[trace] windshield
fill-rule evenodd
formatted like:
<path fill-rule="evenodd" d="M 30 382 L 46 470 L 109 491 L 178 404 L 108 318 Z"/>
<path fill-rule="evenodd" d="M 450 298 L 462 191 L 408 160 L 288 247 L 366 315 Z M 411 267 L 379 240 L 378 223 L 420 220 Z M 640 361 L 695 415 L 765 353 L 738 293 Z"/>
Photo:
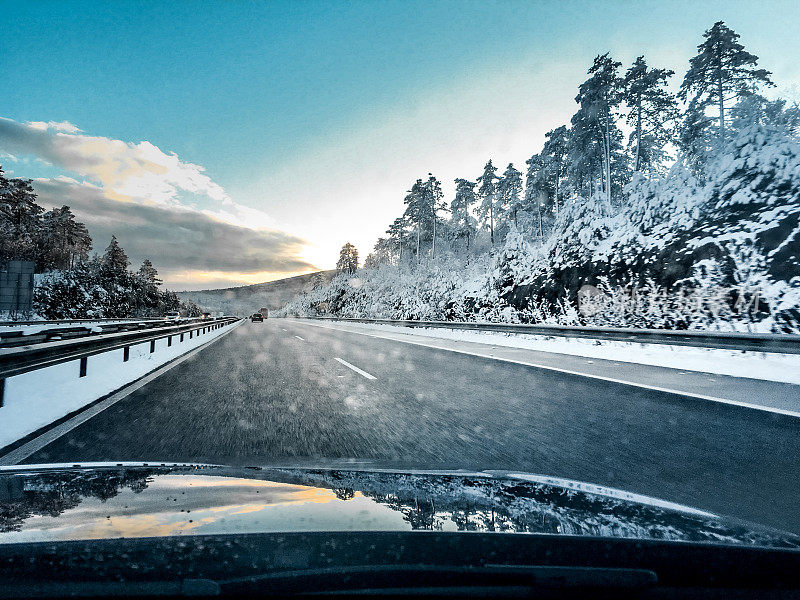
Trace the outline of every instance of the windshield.
<path fill-rule="evenodd" d="M 91 3 L 6 2 L 1 65 L 5 81 L 0 120 L 0 467 L 0 544 L 45 539 L 67 530 L 90 537 L 219 533 L 236 523 L 237 532 L 414 529 L 656 538 L 758 545 L 773 531 L 790 547 L 800 534 L 800 48 L 798 3 L 586 2 L 328 2 Z M 207 477 L 163 471 L 120 472 L 117 465 L 214 465 L 235 469 Z M 246 466 L 300 471 L 263 473 L 250 485 Z M 397 474 L 379 481 L 363 473 Z"/>

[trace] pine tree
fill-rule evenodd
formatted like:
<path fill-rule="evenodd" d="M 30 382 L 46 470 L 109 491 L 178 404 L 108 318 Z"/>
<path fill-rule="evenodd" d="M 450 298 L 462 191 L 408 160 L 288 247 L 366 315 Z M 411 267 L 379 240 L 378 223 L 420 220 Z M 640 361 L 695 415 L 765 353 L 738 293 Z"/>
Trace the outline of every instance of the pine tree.
<path fill-rule="evenodd" d="M 424 213 L 430 223 L 431 237 L 431 253 L 435 258 L 436 250 L 436 240 L 437 232 L 438 212 L 448 210 L 444 202 L 441 184 L 430 172 L 428 179 L 423 186 L 423 193 Z"/>
<path fill-rule="evenodd" d="M 406 206 L 403 217 L 408 222 L 414 224 L 416 236 L 416 256 L 418 261 L 420 257 L 422 234 L 426 213 L 426 209 L 424 205 L 424 198 L 423 183 L 421 179 L 417 179 L 403 200 Z"/>
<path fill-rule="evenodd" d="M 407 220 L 402 216 L 395 219 L 386 232 L 389 237 L 389 241 L 394 243 L 397 249 L 398 259 L 398 264 L 402 263 L 403 250 L 405 243 L 405 235 L 407 227 Z"/>
<path fill-rule="evenodd" d="M 634 128 L 630 137 L 631 145 L 635 146 L 633 166 L 633 171 L 638 172 L 643 168 L 650 168 L 665 159 L 663 148 L 672 138 L 668 125 L 676 120 L 678 116 L 677 103 L 675 98 L 666 88 L 668 80 L 675 72 L 666 69 L 648 68 L 644 56 L 639 56 L 624 76 L 622 97 L 629 108 L 626 118 L 627 124 Z"/>
<path fill-rule="evenodd" d="M 55 208 L 43 214 L 38 239 L 37 266 L 40 270 L 73 268 L 76 263 L 85 262 L 88 258 L 88 253 L 92 245 L 92 240 L 84 224 L 77 221 L 69 206 L 63 206 L 59 208 Z"/>
<path fill-rule="evenodd" d="M 695 127 L 700 121 L 698 114 L 710 107 L 716 107 L 718 136 L 721 141 L 724 137 L 726 105 L 743 96 L 756 92 L 761 85 L 774 86 L 770 78 L 771 72 L 757 68 L 758 57 L 746 51 L 738 41 L 740 37 L 720 20 L 704 33 L 704 40 L 698 47 L 698 54 L 690 60 L 690 67 L 685 76 L 678 95 L 681 100 L 685 101 L 689 98 Z"/>
<path fill-rule="evenodd" d="M 569 140 L 569 132 L 566 126 L 561 126 L 548 132 L 545 135 L 546 140 L 541 154 L 542 164 L 546 169 L 546 175 L 552 186 L 552 204 L 554 205 L 556 213 L 558 213 L 562 194 L 562 187 L 561 182 L 566 174 L 567 168 L 567 164 L 566 160 L 568 152 Z"/>
<path fill-rule="evenodd" d="M 594 195 L 595 183 L 599 174 L 601 179 L 604 168 L 604 158 L 598 134 L 598 129 L 590 111 L 582 107 L 571 118 L 570 134 L 568 139 L 566 160 L 569 185 L 572 190 L 579 195 L 584 194 L 590 198 Z"/>
<path fill-rule="evenodd" d="M 129 264 L 129 259 L 113 234 L 111 240 L 102 257 L 101 262 L 105 268 L 107 273 L 114 274 L 121 274 L 126 272 Z"/>
<path fill-rule="evenodd" d="M 549 210 L 550 198 L 557 198 L 550 180 L 548 166 L 552 159 L 542 154 L 535 154 L 526 161 L 527 166 L 525 188 L 525 203 L 527 207 L 535 207 L 536 213 L 538 235 L 541 240 L 544 234 L 543 217 L 543 211 Z M 555 199 L 556 210 L 558 210 L 558 203 Z"/>
<path fill-rule="evenodd" d="M 338 270 L 344 273 L 352 274 L 356 272 L 358 268 L 358 261 L 359 261 L 357 249 L 352 244 L 348 242 L 341 248 L 339 259 L 336 266 Z"/>
<path fill-rule="evenodd" d="M 4 178 L 0 170 L 0 249 L 5 257 L 21 259 L 32 259 L 36 257 L 36 246 L 40 223 L 40 216 L 44 209 L 36 203 L 36 197 L 30 180 Z"/>
<path fill-rule="evenodd" d="M 466 239 L 466 249 L 469 250 L 470 246 L 470 241 L 475 232 L 477 223 L 471 213 L 473 206 L 477 203 L 477 198 L 474 190 L 476 183 L 465 179 L 455 178 L 456 191 L 455 196 L 451 203 L 451 225 L 456 239 Z"/>
<path fill-rule="evenodd" d="M 154 286 L 159 286 L 163 283 L 158 277 L 158 273 L 152 263 L 149 259 L 145 259 L 140 267 L 138 271 L 139 276 L 147 283 Z"/>
<path fill-rule="evenodd" d="M 479 184 L 478 195 L 481 201 L 478 210 L 478 215 L 484 225 L 489 226 L 491 244 L 494 245 L 495 241 L 495 218 L 496 188 L 495 181 L 499 178 L 495 175 L 497 168 L 492 165 L 492 161 L 490 159 L 485 165 L 483 174 L 476 179 Z"/>
<path fill-rule="evenodd" d="M 596 137 L 600 145 L 602 170 L 601 175 L 601 186 L 605 193 L 606 199 L 610 202 L 612 198 L 612 185 L 613 181 L 612 166 L 615 161 L 614 154 L 619 152 L 621 134 L 616 124 L 621 96 L 621 80 L 617 74 L 621 63 L 615 61 L 606 53 L 595 58 L 593 65 L 587 72 L 592 76 L 581 85 L 575 100 L 580 104 L 579 113 L 587 130 L 594 129 Z"/>
<path fill-rule="evenodd" d="M 498 207 L 502 212 L 503 219 L 514 221 L 513 222 L 516 227 L 518 223 L 518 213 L 525 208 L 523 195 L 522 173 L 515 169 L 512 163 L 509 163 L 506 170 L 503 175 L 499 180 L 497 186 Z"/>

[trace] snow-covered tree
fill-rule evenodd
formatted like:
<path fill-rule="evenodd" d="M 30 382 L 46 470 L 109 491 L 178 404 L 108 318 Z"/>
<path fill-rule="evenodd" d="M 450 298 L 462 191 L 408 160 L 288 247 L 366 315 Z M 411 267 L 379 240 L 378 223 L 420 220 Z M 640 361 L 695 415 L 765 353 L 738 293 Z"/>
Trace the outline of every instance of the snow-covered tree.
<path fill-rule="evenodd" d="M 111 241 L 105 250 L 101 260 L 103 265 L 112 273 L 124 273 L 130 263 L 127 255 L 116 239 L 116 236 L 112 235 Z"/>
<path fill-rule="evenodd" d="M 437 225 L 439 221 L 438 213 L 441 211 L 446 211 L 447 207 L 444 201 L 444 197 L 440 182 L 433 175 L 429 173 L 428 180 L 424 183 L 422 188 L 424 212 L 430 223 L 431 237 L 431 255 L 436 256 Z"/>
<path fill-rule="evenodd" d="M 551 204 L 551 197 L 555 199 L 555 193 L 551 186 L 548 169 L 550 162 L 547 157 L 540 154 L 535 154 L 526 161 L 527 167 L 525 185 L 525 205 L 528 210 L 535 211 L 536 227 L 536 232 L 540 240 L 543 239 L 545 215 Z M 556 211 L 559 203 L 555 202 Z"/>
<path fill-rule="evenodd" d="M 702 121 L 698 116 L 708 108 L 714 108 L 717 113 L 717 131 L 720 141 L 725 137 L 725 108 L 745 95 L 755 93 L 762 86 L 773 86 L 769 71 L 757 68 L 758 57 L 746 51 L 739 41 L 740 36 L 719 20 L 703 34 L 704 40 L 698 47 L 698 54 L 690 60 L 690 67 L 685 76 L 678 95 L 684 101 L 689 100 L 693 123 L 695 127 Z"/>
<path fill-rule="evenodd" d="M 422 179 L 418 179 L 412 186 L 405 197 L 404 202 L 406 206 L 403 216 L 404 219 L 413 226 L 416 239 L 416 255 L 418 261 L 420 257 L 422 240 L 424 236 L 423 231 L 426 227 L 428 212 L 428 207 L 426 205 Z"/>
<path fill-rule="evenodd" d="M 72 268 L 78 262 L 85 262 L 92 247 L 92 240 L 84 224 L 77 221 L 74 214 L 68 206 L 63 206 L 46 212 L 42 215 L 40 229 L 37 242 L 38 246 L 37 267 L 41 270 Z"/>
<path fill-rule="evenodd" d="M 472 208 L 477 202 L 477 197 L 474 190 L 476 183 L 462 178 L 457 178 L 455 181 L 456 189 L 455 196 L 451 203 L 451 228 L 457 241 L 462 239 L 466 241 L 466 249 L 469 250 L 470 246 L 470 240 L 474 236 L 477 225 L 477 221 L 472 215 Z"/>
<path fill-rule="evenodd" d="M 512 163 L 509 163 L 506 170 L 498 181 L 496 190 L 498 199 L 497 206 L 502 212 L 502 219 L 513 222 L 516 227 L 518 224 L 518 213 L 525 209 L 523 194 L 522 173 L 515 168 Z"/>
<path fill-rule="evenodd" d="M 404 215 L 395 219 L 386 232 L 388 235 L 388 242 L 394 245 L 397 255 L 398 264 L 402 263 L 403 254 L 403 250 L 406 243 L 406 232 L 408 227 L 408 223 Z"/>
<path fill-rule="evenodd" d="M 36 243 L 39 230 L 40 215 L 43 211 L 42 207 L 36 203 L 36 198 L 31 181 L 17 178 L 5 179 L 0 168 L 0 246 L 1 258 L 34 259 L 36 255 Z"/>
<path fill-rule="evenodd" d="M 352 274 L 357 271 L 359 258 L 357 249 L 351 243 L 347 242 L 340 251 L 340 255 L 336 266 L 338 270 L 344 273 Z"/>
<path fill-rule="evenodd" d="M 146 282 L 154 286 L 159 286 L 163 282 L 158 277 L 158 272 L 149 259 L 145 259 L 140 267 L 138 271 L 139 276 Z"/>
<path fill-rule="evenodd" d="M 495 181 L 499 179 L 496 173 L 497 168 L 492 165 L 492 161 L 490 159 L 485 165 L 483 174 L 476 179 L 479 184 L 478 195 L 480 202 L 478 209 L 478 216 L 484 226 L 488 226 L 490 234 L 491 245 L 494 245 L 495 241 L 496 197 L 496 186 Z"/>
<path fill-rule="evenodd" d="M 664 148 L 673 139 L 672 126 L 678 117 L 677 101 L 667 88 L 668 79 L 675 73 L 671 70 L 648 67 L 643 56 L 639 56 L 625 74 L 622 97 L 629 108 L 626 118 L 627 124 L 633 128 L 630 137 L 630 144 L 633 148 L 633 171 L 650 170 L 656 167 L 666 158 Z"/>
<path fill-rule="evenodd" d="M 621 150 L 621 133 L 617 125 L 621 99 L 622 81 L 617 74 L 621 63 L 614 61 L 607 53 L 596 57 L 588 73 L 591 77 L 579 86 L 579 92 L 575 99 L 580 106 L 579 114 L 585 128 L 592 129 L 600 146 L 602 168 L 601 173 L 601 186 L 608 202 L 612 200 L 612 190 L 615 178 L 612 172 L 615 163 L 619 164 L 618 156 Z M 616 174 L 618 180 L 620 174 L 618 170 Z"/>
<path fill-rule="evenodd" d="M 544 146 L 541 153 L 542 163 L 546 170 L 548 180 L 552 188 L 552 202 L 555 208 L 557 214 L 563 193 L 561 182 L 567 171 L 567 156 L 569 148 L 569 132 L 566 126 L 563 125 L 546 133 Z"/>

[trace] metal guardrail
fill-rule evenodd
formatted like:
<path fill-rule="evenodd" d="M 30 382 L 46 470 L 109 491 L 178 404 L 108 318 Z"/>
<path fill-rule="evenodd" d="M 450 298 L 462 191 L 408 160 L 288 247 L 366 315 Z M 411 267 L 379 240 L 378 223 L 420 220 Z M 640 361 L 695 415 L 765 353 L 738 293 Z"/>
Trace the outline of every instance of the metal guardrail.
<path fill-rule="evenodd" d="M 107 323 L 112 321 L 117 322 L 134 322 L 161 321 L 162 319 L 156 318 L 120 317 L 122 318 L 94 318 L 72 319 L 38 320 L 16 321 L 0 321 L 0 328 L 5 327 L 32 325 L 65 324 L 88 323 Z"/>
<path fill-rule="evenodd" d="M 700 332 L 696 331 L 564 326 L 559 325 L 486 323 L 453 321 L 420 321 L 381 319 L 318 317 L 299 317 L 310 319 L 392 325 L 413 328 L 436 328 L 563 337 L 573 337 L 602 340 L 671 345 L 690 346 L 694 347 L 791 354 L 800 354 L 800 335 L 790 334 L 769 334 L 726 332 Z"/>
<path fill-rule="evenodd" d="M 56 340 L 142 329 L 152 329 L 166 327 L 177 323 L 173 321 L 166 321 L 162 319 L 123 319 L 119 320 L 97 320 L 96 322 L 84 320 L 47 321 L 31 322 L 36 325 L 43 325 L 45 326 L 32 334 L 20 329 L 12 330 L 4 330 L 4 326 L 0 325 L 0 348 L 5 347 L 20 346 Z M 200 318 L 191 318 L 178 321 L 184 323 L 197 322 Z M 72 323 L 80 323 L 82 325 L 68 326 Z"/>
<path fill-rule="evenodd" d="M 73 360 L 79 360 L 79 377 L 86 376 L 88 366 L 87 361 L 90 356 L 118 349 L 123 349 L 122 363 L 129 359 L 129 346 L 150 342 L 150 352 L 155 352 L 155 341 L 167 338 L 167 345 L 171 346 L 174 338 L 180 343 L 197 335 L 201 335 L 239 321 L 239 317 L 224 317 L 150 329 L 100 334 L 71 339 L 38 343 L 27 346 L 8 348 L 0 348 L 0 405 L 1 407 L 6 378 Z"/>

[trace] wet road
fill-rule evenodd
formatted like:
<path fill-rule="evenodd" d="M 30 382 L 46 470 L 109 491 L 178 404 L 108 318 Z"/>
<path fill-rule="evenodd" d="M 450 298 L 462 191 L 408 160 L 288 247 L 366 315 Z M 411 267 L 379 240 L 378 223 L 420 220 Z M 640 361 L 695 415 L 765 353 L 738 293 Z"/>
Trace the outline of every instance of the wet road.
<path fill-rule="evenodd" d="M 28 458 L 25 463 L 109 460 L 194 461 L 240 464 L 320 464 L 354 458 L 375 466 L 441 469 L 496 469 L 526 471 L 598 483 L 800 532 L 800 437 L 799 419 L 525 366 L 290 321 L 270 319 L 263 323 L 246 323 Z"/>

